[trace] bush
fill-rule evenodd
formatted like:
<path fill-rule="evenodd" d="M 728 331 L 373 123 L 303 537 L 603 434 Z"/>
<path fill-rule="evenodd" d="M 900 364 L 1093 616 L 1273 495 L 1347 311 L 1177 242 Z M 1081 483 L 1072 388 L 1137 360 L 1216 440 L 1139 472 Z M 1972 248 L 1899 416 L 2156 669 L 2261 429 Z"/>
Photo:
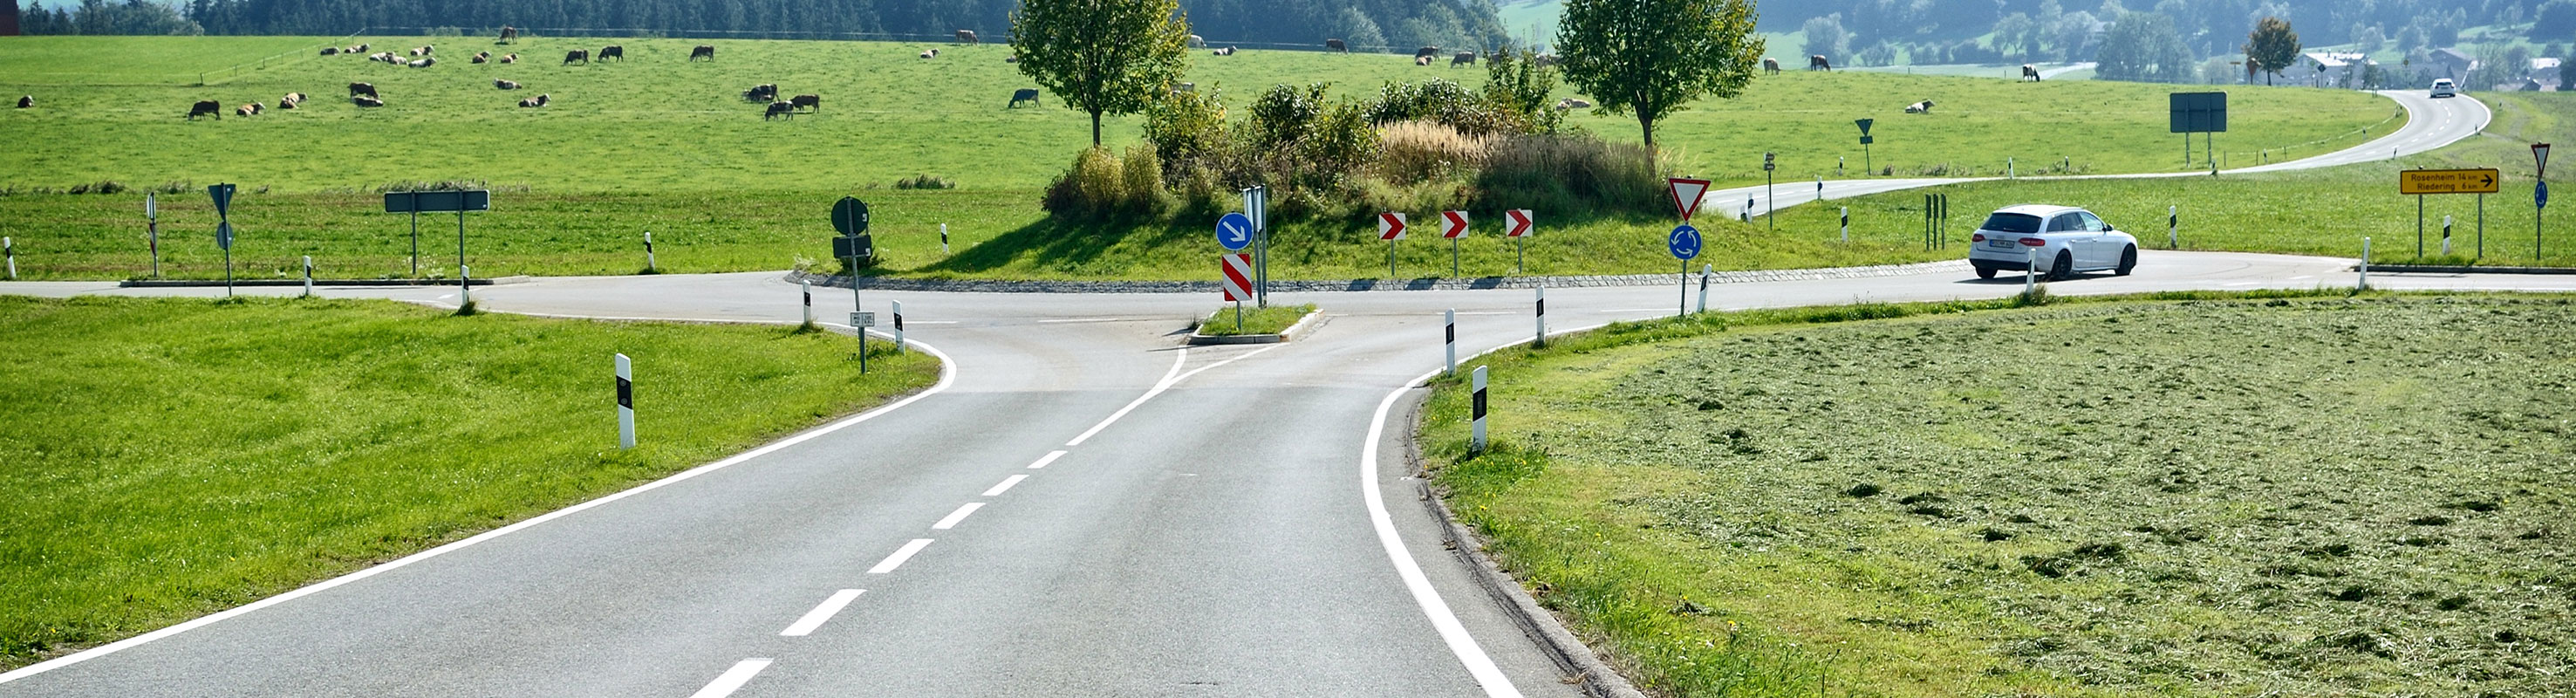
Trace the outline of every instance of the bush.
<path fill-rule="evenodd" d="M 1206 92 L 1170 92 L 1149 104 L 1146 113 L 1145 136 L 1166 165 L 1206 159 L 1220 154 L 1226 142 L 1226 108 L 1219 98 L 1220 92 L 1212 87 Z M 1167 167 L 1165 172 L 1179 172 L 1178 168 Z"/>
<path fill-rule="evenodd" d="M 924 189 L 938 190 L 953 189 L 958 185 L 952 180 L 923 174 L 908 178 L 900 179 L 895 183 L 895 188 L 899 190 Z"/>
<path fill-rule="evenodd" d="M 1391 184 L 1406 185 L 1415 184 L 1461 171 L 1471 171 L 1482 166 L 1490 149 L 1492 139 L 1467 136 L 1447 125 L 1432 121 L 1416 121 L 1391 123 L 1381 131 L 1381 152 L 1376 164 L 1378 174 Z"/>
<path fill-rule="evenodd" d="M 1324 93 L 1328 86 L 1324 84 L 1314 84 L 1302 89 L 1280 83 L 1257 97 L 1251 106 L 1250 135 L 1254 149 L 1267 150 L 1302 139 L 1326 112 Z"/>
<path fill-rule="evenodd" d="M 1078 154 L 1071 168 L 1048 187 L 1042 198 L 1042 207 L 1052 214 L 1084 218 L 1104 218 L 1130 214 L 1152 214 L 1161 211 L 1164 203 L 1160 167 L 1151 146 L 1140 144 L 1130 148 L 1123 158 L 1104 148 L 1089 148 Z"/>
<path fill-rule="evenodd" d="M 1555 211 L 1653 211 L 1659 206 L 1664 184 L 1651 151 L 1640 145 L 1610 143 L 1582 135 L 1542 134 L 1506 137 L 1492 147 L 1475 179 L 1481 200 L 1491 205 L 1524 208 L 1541 206 Z"/>

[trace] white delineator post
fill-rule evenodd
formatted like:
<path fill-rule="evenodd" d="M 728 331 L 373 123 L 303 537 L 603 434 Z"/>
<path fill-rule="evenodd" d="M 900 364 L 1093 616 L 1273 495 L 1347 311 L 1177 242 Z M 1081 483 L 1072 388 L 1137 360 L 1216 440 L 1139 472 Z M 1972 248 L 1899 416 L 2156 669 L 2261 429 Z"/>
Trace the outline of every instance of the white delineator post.
<path fill-rule="evenodd" d="M 619 352 L 615 357 L 615 374 L 619 432 L 619 444 L 621 449 L 631 449 L 636 445 L 632 393 L 631 360 L 625 355 Z"/>
<path fill-rule="evenodd" d="M 2368 289 L 2367 277 L 2370 258 L 2370 238 L 2365 235 L 2359 266 L 2359 279 L 2358 288 L 2364 290 Z"/>
<path fill-rule="evenodd" d="M 2170 206 L 2168 211 L 2169 239 L 2169 249 L 2178 249 L 2178 206 Z"/>
<path fill-rule="evenodd" d="M 810 281 L 800 281 L 800 286 L 802 302 L 802 319 L 804 324 L 810 325 L 814 322 L 812 293 Z"/>
<path fill-rule="evenodd" d="M 1455 375 L 1457 352 L 1456 353 L 1455 309 L 1445 310 L 1445 339 L 1444 343 L 1446 355 L 1444 375 Z"/>
<path fill-rule="evenodd" d="M 1713 265 L 1704 264 L 1702 275 L 1700 281 L 1697 312 L 1703 313 L 1707 311 L 1708 290 L 1711 277 L 1713 273 Z"/>
<path fill-rule="evenodd" d="M 1849 243 L 1849 220 L 1848 207 L 1839 207 L 1840 215 L 1841 237 L 1841 241 L 1845 243 Z"/>
<path fill-rule="evenodd" d="M 2039 272 L 2036 263 L 2036 247 L 2026 247 L 2026 256 L 2025 295 L 2029 294 L 2035 289 L 2035 282 Z"/>
<path fill-rule="evenodd" d="M 17 273 L 14 256 L 14 243 L 12 238 L 0 237 L 0 254 L 5 254 L 7 265 L 7 279 L 12 280 L 17 279 Z"/>
<path fill-rule="evenodd" d="M 309 297 L 313 295 L 314 287 L 313 266 L 311 257 L 307 255 L 302 257 L 303 263 L 303 297 Z"/>
<path fill-rule="evenodd" d="M 906 342 L 904 336 L 904 320 L 900 301 L 891 301 L 891 310 L 895 332 L 895 342 L 898 353 L 903 353 L 906 348 Z"/>
<path fill-rule="evenodd" d="M 948 224 L 940 223 L 940 236 L 943 254 L 949 254 L 950 250 L 950 246 L 948 232 Z"/>
<path fill-rule="evenodd" d="M 657 267 L 651 232 L 646 230 L 643 234 L 644 247 L 647 254 L 647 272 L 655 271 Z"/>
<path fill-rule="evenodd" d="M 1486 421 L 1488 400 L 1487 395 L 1487 367 L 1479 366 L 1474 369 L 1472 376 L 1472 423 L 1471 452 L 1480 452 L 1487 447 L 1487 430 Z"/>
<path fill-rule="evenodd" d="M 1546 339 L 1546 332 L 1544 286 L 1535 288 L 1535 332 L 1533 346 L 1544 347 Z"/>
<path fill-rule="evenodd" d="M 2453 224 L 2453 217 L 2447 214 L 2444 218 L 2441 246 L 2441 254 L 2448 256 L 2451 252 L 2451 236 Z"/>
<path fill-rule="evenodd" d="M 460 274 L 459 281 L 461 305 L 467 305 L 472 303 L 470 292 L 470 265 L 460 265 Z"/>

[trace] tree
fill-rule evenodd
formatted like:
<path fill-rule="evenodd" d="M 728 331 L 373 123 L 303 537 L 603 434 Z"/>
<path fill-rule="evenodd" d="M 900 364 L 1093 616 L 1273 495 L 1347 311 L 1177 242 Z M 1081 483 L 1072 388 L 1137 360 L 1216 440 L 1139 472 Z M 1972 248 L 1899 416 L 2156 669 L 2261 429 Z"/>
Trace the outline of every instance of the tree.
<path fill-rule="evenodd" d="M 1995 24 L 1992 31 L 1992 44 L 1996 51 L 2009 60 L 2029 62 L 2040 48 L 2042 31 L 2040 25 L 2025 13 L 2016 12 L 2007 15 Z"/>
<path fill-rule="evenodd" d="M 1102 114 L 1131 114 L 1143 109 L 1178 80 L 1186 64 L 1188 28 L 1175 0 L 1027 0 L 1010 17 L 1013 50 L 1019 55 L 1018 69 L 1054 94 L 1062 103 L 1089 113 L 1094 147 L 1100 147 Z"/>
<path fill-rule="evenodd" d="M 2122 15 L 2107 33 L 2098 54 L 2097 79 L 2112 80 L 2177 83 L 2191 80 L 2194 70 L 2189 53 L 2169 17 L 2150 12 L 2131 12 Z"/>
<path fill-rule="evenodd" d="M 2528 35 L 2536 39 L 2553 39 L 2576 33 L 2576 0 L 2552 0 L 2540 6 Z"/>
<path fill-rule="evenodd" d="M 1639 120 L 1645 146 L 1652 150 L 1654 123 L 1702 96 L 1735 97 L 1749 84 L 1764 48 L 1764 39 L 1754 32 L 1756 13 L 1747 0 L 1567 0 L 1556 41 L 1566 79 L 1600 104 L 1595 113 L 1630 113 Z"/>
<path fill-rule="evenodd" d="M 2266 85 L 2271 84 L 2271 78 L 2277 76 L 2297 58 L 2301 47 L 2299 38 L 2288 22 L 2276 16 L 2266 16 L 2258 21 L 2243 49 L 2248 60 L 2255 62 L 2266 76 Z"/>
<path fill-rule="evenodd" d="M 1839 13 L 1807 20 L 1802 27 L 1803 42 L 1802 49 L 1803 54 L 1827 56 L 1832 63 L 1848 63 L 1847 56 L 1850 37 L 1843 27 Z"/>
<path fill-rule="evenodd" d="M 2558 90 L 2563 91 L 2576 90 L 2576 60 L 2565 60 L 2560 64 L 2558 72 L 2560 84 Z"/>

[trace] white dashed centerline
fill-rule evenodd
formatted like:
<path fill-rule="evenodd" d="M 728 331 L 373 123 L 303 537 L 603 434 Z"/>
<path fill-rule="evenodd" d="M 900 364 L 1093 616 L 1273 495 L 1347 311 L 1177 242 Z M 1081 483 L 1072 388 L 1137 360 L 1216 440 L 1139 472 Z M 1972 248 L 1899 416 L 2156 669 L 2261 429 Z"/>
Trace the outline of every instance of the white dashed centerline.
<path fill-rule="evenodd" d="M 994 497 L 1002 494 L 1020 482 L 1030 477 L 1026 474 L 1016 474 L 1008 477 L 996 485 L 981 494 L 985 497 Z"/>
<path fill-rule="evenodd" d="M 758 673 L 771 664 L 773 660 L 766 658 L 755 658 L 741 661 L 726 671 L 699 691 L 693 694 L 691 698 L 724 698 L 739 689 Z"/>
<path fill-rule="evenodd" d="M 957 524 L 983 506 L 983 502 L 971 502 L 963 505 L 953 512 L 940 520 L 931 527 L 936 530 L 944 530 L 951 529 Z"/>
<path fill-rule="evenodd" d="M 1069 452 L 1062 450 L 1057 450 L 1049 453 L 1036 461 L 1027 467 L 1029 469 L 1040 469 L 1045 467 Z"/>
<path fill-rule="evenodd" d="M 844 589 L 836 592 L 780 633 L 781 636 L 805 636 L 817 629 L 862 594 L 865 590 L 855 589 Z"/>
<path fill-rule="evenodd" d="M 868 570 L 868 574 L 885 574 L 893 571 L 932 542 L 934 539 L 914 539 L 906 544 L 872 568 Z"/>

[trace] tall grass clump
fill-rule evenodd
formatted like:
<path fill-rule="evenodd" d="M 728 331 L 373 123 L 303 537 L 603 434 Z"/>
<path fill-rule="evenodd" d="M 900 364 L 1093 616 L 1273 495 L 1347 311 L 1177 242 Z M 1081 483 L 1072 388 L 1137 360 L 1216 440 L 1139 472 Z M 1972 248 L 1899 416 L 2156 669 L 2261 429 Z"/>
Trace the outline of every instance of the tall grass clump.
<path fill-rule="evenodd" d="M 1393 184 L 1415 184 L 1465 171 L 1472 171 L 1482 166 L 1492 148 L 1493 138 L 1469 136 L 1446 124 L 1432 121 L 1409 120 L 1387 125 L 1380 131 L 1381 151 L 1376 164 L 1378 175 Z"/>
<path fill-rule="evenodd" d="M 1123 156 L 1104 148 L 1087 149 L 1078 154 L 1071 168 L 1045 190 L 1042 206 L 1051 214 L 1091 219 L 1158 214 L 1164 209 L 1164 192 L 1160 162 L 1151 146 L 1140 144 L 1129 148 Z"/>
<path fill-rule="evenodd" d="M 1479 197 L 1489 202 L 1536 202 L 1551 210 L 1601 212 L 1654 210 L 1664 185 L 1653 152 L 1640 145 L 1608 142 L 1583 134 L 1533 134 L 1508 137 L 1495 146 L 1474 178 Z"/>

